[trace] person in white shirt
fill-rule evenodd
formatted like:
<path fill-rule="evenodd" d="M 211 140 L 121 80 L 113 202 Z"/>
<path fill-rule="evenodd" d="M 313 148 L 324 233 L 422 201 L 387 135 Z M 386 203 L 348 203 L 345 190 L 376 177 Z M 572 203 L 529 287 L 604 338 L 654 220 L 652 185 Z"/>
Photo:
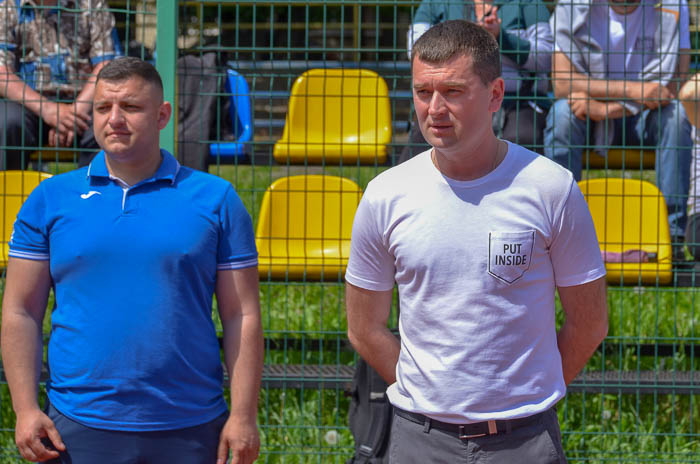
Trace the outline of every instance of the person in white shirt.
<path fill-rule="evenodd" d="M 685 236 L 685 242 L 688 250 L 693 257 L 695 261 L 700 261 L 700 202 L 698 196 L 700 189 L 700 133 L 698 133 L 698 125 L 700 125 L 700 105 L 697 104 L 700 99 L 700 74 L 696 74 L 684 84 L 679 93 L 679 99 L 683 105 L 692 128 L 693 154 L 690 178 L 690 192 L 688 201 L 689 213 Z"/>
<path fill-rule="evenodd" d="M 350 256 L 346 274 L 346 299 L 349 337 L 356 350 L 390 384 L 387 394 L 395 410 L 390 446 L 390 462 L 403 464 L 433 462 L 565 463 L 555 405 L 565 395 L 566 385 L 574 379 L 607 333 L 605 272 L 589 210 L 571 173 L 546 158 L 495 136 L 491 123 L 492 114 L 500 109 L 504 93 L 498 43 L 484 28 L 464 20 L 450 20 L 432 27 L 415 43 L 412 53 L 413 98 L 421 131 L 433 148 L 377 176 L 367 187 L 354 219 Z M 400 302 L 399 341 L 387 328 L 394 285 L 398 286 Z M 556 332 L 554 296 L 558 289 L 565 315 L 564 325 Z"/>
<path fill-rule="evenodd" d="M 609 146 L 622 146 L 628 148 L 656 148 L 656 181 L 668 206 L 670 231 L 674 241 L 674 259 L 683 259 L 682 249 L 687 217 L 686 204 L 688 199 L 691 153 L 691 128 L 683 108 L 676 98 L 679 84 L 687 78 L 690 56 L 689 12 L 686 0 L 661 1 L 647 0 L 568 0 L 558 4 L 550 20 L 555 43 L 552 65 L 552 84 L 556 101 L 548 113 L 544 137 L 544 154 L 572 171 L 578 181 L 581 177 L 583 148 L 589 145 L 604 157 Z M 628 162 L 626 169 L 639 169 Z"/>

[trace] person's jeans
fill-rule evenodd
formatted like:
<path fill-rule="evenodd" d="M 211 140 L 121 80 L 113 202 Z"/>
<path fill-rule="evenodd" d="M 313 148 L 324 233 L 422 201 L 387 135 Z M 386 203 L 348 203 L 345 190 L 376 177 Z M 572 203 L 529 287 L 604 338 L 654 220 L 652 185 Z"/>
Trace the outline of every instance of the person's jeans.
<path fill-rule="evenodd" d="M 615 120 L 615 137 L 613 144 L 627 147 L 656 147 L 656 177 L 657 185 L 663 194 L 668 208 L 670 231 L 672 236 L 684 236 L 687 217 L 687 203 L 689 188 L 692 141 L 691 136 L 691 127 L 681 103 L 673 100 L 670 104 L 654 110 L 646 109 L 637 115 Z M 544 135 L 544 155 L 572 171 L 576 181 L 581 180 L 583 147 L 594 145 L 592 126 L 594 122 L 575 118 L 566 99 L 561 99 L 556 101 L 548 113 Z"/>

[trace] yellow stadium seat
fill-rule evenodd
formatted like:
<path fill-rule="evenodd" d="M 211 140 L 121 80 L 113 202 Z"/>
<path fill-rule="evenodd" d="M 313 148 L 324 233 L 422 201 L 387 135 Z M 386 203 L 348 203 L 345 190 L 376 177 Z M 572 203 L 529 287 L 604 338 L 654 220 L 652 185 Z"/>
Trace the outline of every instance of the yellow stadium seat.
<path fill-rule="evenodd" d="M 644 169 L 655 169 L 655 150 L 648 150 L 636 148 L 626 148 L 622 149 L 609 149 L 605 158 L 593 150 L 584 150 L 582 160 L 583 168 L 596 169 L 621 169 L 623 168 L 631 170 L 643 168 Z"/>
<path fill-rule="evenodd" d="M 278 163 L 345 164 L 382 164 L 386 162 L 387 145 L 391 140 L 392 132 L 390 102 L 387 85 L 383 78 L 373 71 L 361 69 L 311 69 L 299 76 L 292 87 L 283 135 L 274 145 L 274 158 Z"/>
<path fill-rule="evenodd" d="M 351 180 L 335 176 L 307 175 L 287 177 L 276 180 L 264 194 L 256 231 L 256 243 L 259 254 L 259 270 L 261 278 L 283 279 L 336 280 L 344 273 L 349 255 L 352 224 L 362 192 L 358 185 Z"/>
<path fill-rule="evenodd" d="M 44 179 L 51 177 L 51 175 L 46 173 L 33 171 L 0 171 L 0 207 L 2 210 L 3 234 L 1 242 L 2 248 L 2 254 L 0 257 L 0 266 L 5 267 L 7 264 L 9 248 L 8 245 L 12 232 L 15 219 L 24 201 L 34 188 Z"/>
<path fill-rule="evenodd" d="M 80 151 L 74 149 L 50 147 L 46 146 L 47 147 L 41 147 L 31 154 L 30 158 L 32 161 L 53 162 L 57 161 L 64 162 L 77 162 L 80 155 Z M 96 148 L 94 152 L 99 151 Z"/>
<path fill-rule="evenodd" d="M 654 262 L 638 263 L 631 262 L 621 263 L 606 263 L 607 275 L 609 283 L 667 285 L 672 281 L 672 252 L 667 209 L 663 196 L 657 187 L 651 183 L 635 179 L 603 178 L 581 181 L 579 185 L 586 199 L 594 221 L 598 240 L 602 251 L 621 253 L 627 250 L 643 250 L 655 257 Z"/>

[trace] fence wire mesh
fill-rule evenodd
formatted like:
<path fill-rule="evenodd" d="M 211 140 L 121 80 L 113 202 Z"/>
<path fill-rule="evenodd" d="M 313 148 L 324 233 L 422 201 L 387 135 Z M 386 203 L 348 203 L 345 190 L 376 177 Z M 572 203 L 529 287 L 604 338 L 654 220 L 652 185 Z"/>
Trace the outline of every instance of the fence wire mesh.
<path fill-rule="evenodd" d="M 483 5 L 462 1 L 351 0 L 306 1 L 156 1 L 155 0 L 111 0 L 102 6 L 113 15 L 119 53 L 157 62 L 159 69 L 177 69 L 177 73 L 164 74 L 167 98 L 176 101 L 176 138 L 169 147 L 183 164 L 205 170 L 231 182 L 251 214 L 261 255 L 260 296 L 265 336 L 265 371 L 258 415 L 263 444 L 259 463 L 345 462 L 353 453 L 353 439 L 346 424 L 355 354 L 347 339 L 342 277 L 349 247 L 349 226 L 362 191 L 374 176 L 426 149 L 412 107 L 410 43 L 430 25 L 456 16 L 473 19 Z M 581 175 L 581 186 L 593 211 L 602 251 L 609 257 L 609 334 L 557 408 L 568 462 L 700 463 L 700 306 L 691 251 L 683 248 L 684 223 L 676 221 L 685 209 L 689 186 L 695 181 L 690 147 L 679 142 L 683 130 L 679 110 L 667 119 L 660 119 L 666 104 L 645 106 L 655 123 L 644 126 L 640 136 L 632 108 L 635 97 L 618 98 L 612 83 L 590 104 L 584 90 L 568 98 L 578 79 L 593 97 L 590 80 L 580 78 L 580 69 L 551 69 L 551 55 L 568 51 L 555 45 L 548 22 L 556 30 L 565 16 L 552 16 L 557 4 L 527 0 L 497 2 L 503 26 L 499 31 L 507 93 L 505 108 L 493 121 L 499 135 L 551 156 Z M 10 169 L 56 174 L 74 169 L 95 147 L 82 146 L 78 131 L 67 147 L 53 147 L 46 117 L 38 117 L 39 137 L 18 143 L 3 139 L 3 252 L 5 255 L 18 198 L 23 199 L 39 180 L 10 180 Z M 696 69 L 698 4 L 675 0 L 656 7 L 677 9 L 680 22 L 687 18 L 686 41 L 678 34 L 678 70 L 668 81 L 682 85 Z M 5 382 L 0 387 L 0 463 L 21 461 L 13 442 L 15 419 Z M 20 75 L 30 49 L 23 44 L 14 51 L 15 64 L 2 62 L 9 73 L 0 73 L 0 119 L 6 119 L 10 76 Z M 56 7 L 20 2 L 61 23 L 78 25 L 82 2 L 60 2 L 59 15 L 51 16 Z M 606 66 L 618 69 L 617 81 L 637 80 L 626 57 L 627 43 L 617 45 L 620 51 L 600 55 Z M 580 137 L 565 132 L 561 145 L 553 134 L 583 114 L 590 115 Z M 52 100 L 72 101 L 89 77 L 72 76 L 78 84 L 71 92 L 45 93 Z M 16 0 L 0 2 L 1 28 L 12 29 L 10 12 Z M 157 41 L 165 29 L 162 22 L 176 25 L 177 40 Z M 0 38 L 0 52 L 6 53 L 18 39 L 7 32 Z M 623 28 L 637 28 L 641 43 L 652 50 L 642 30 L 623 17 Z M 593 114 L 601 101 L 609 111 L 596 126 Z M 627 261 L 619 256 L 631 250 L 646 258 Z M 610 138 L 614 120 L 622 120 L 616 138 Z M 694 212 L 694 187 L 690 187 L 690 212 Z M 674 175 L 660 183 L 659 171 Z M 44 323 L 45 338 L 51 333 L 49 320 Z M 78 55 L 85 52 L 69 48 L 64 53 Z M 635 58 L 650 64 L 646 52 Z"/>

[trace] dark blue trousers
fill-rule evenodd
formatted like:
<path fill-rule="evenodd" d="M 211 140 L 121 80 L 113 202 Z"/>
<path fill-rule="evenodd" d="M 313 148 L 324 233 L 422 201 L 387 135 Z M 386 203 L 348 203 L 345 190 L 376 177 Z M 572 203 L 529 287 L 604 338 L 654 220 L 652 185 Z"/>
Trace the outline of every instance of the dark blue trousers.
<path fill-rule="evenodd" d="M 66 417 L 51 406 L 48 414 L 55 424 L 67 449 L 58 459 L 48 462 L 52 464 L 188 464 L 215 464 L 220 433 L 229 415 L 224 414 L 213 421 L 199 426 L 173 430 L 146 432 L 131 432 L 97 429 L 84 426 Z"/>

